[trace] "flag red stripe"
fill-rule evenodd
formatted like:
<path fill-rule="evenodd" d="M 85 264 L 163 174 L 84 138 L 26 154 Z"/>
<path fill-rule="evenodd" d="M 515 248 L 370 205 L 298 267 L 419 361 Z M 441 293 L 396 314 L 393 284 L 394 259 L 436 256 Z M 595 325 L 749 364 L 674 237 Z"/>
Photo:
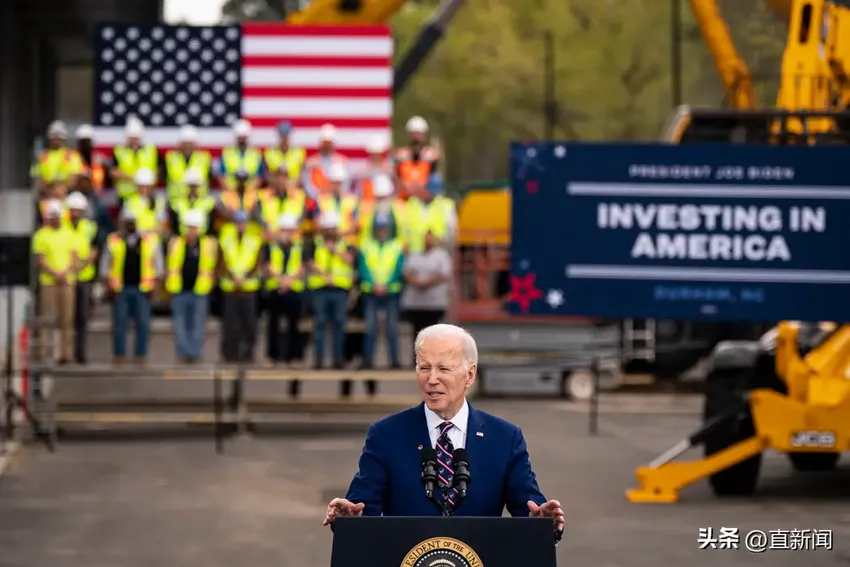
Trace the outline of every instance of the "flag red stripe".
<path fill-rule="evenodd" d="M 261 97 L 317 97 L 340 98 L 388 98 L 392 96 L 390 87 L 292 87 L 261 86 L 249 86 L 242 89 L 242 98 Z"/>
<path fill-rule="evenodd" d="M 303 37 L 326 36 L 355 37 L 385 37 L 390 36 L 390 30 L 388 26 L 354 26 L 340 25 L 318 26 L 299 26 L 295 25 L 283 26 L 279 23 L 262 22 L 242 23 L 243 36 L 298 36 Z"/>
<path fill-rule="evenodd" d="M 258 117 L 246 116 L 245 118 L 250 121 L 253 128 L 265 128 L 269 127 L 276 128 L 282 120 L 287 120 L 292 124 L 293 128 L 319 128 L 325 124 L 331 123 L 338 129 L 361 128 L 359 129 L 380 128 L 389 128 L 391 123 L 390 117 L 380 118 L 288 118 L 283 114 L 279 117 Z"/>
<path fill-rule="evenodd" d="M 242 60 L 243 67 L 327 67 L 354 68 L 389 68 L 392 63 L 391 57 L 376 57 L 358 56 L 354 57 L 334 56 L 252 55 L 243 55 Z"/>
<path fill-rule="evenodd" d="M 351 159 L 366 159 L 368 155 L 365 149 L 340 149 L 338 152 Z M 110 156 L 115 148 L 111 146 L 102 146 L 98 145 L 93 149 L 97 152 Z M 222 147 L 203 147 L 204 150 L 208 151 L 215 157 L 219 157 L 222 151 Z M 177 147 L 163 146 L 159 146 L 158 149 L 161 155 L 165 155 L 166 151 L 177 149 Z M 319 148 L 305 148 L 308 155 L 317 152 Z"/>

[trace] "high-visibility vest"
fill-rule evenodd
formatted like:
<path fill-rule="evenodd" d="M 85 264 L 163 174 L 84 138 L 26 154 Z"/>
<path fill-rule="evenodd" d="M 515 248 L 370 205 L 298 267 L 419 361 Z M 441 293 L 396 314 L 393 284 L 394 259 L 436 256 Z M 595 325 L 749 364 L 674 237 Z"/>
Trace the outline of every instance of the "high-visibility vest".
<path fill-rule="evenodd" d="M 303 256 L 303 245 L 299 242 L 293 242 L 291 246 L 289 257 L 285 267 L 284 264 L 285 255 L 282 246 L 276 243 L 270 246 L 270 277 L 266 281 L 266 289 L 270 291 L 277 290 L 279 286 L 278 278 L 283 275 L 294 276 L 302 266 Z M 303 278 L 298 278 L 293 283 L 290 289 L 295 292 L 302 292 L 305 287 Z"/>
<path fill-rule="evenodd" d="M 382 243 L 372 240 L 367 243 L 363 250 L 365 264 L 372 277 L 373 283 L 365 282 L 361 283 L 361 290 L 367 294 L 373 291 L 373 285 L 380 285 L 385 287 L 389 293 L 398 293 L 403 289 L 401 280 L 390 281 L 403 254 L 403 242 L 399 239 L 393 239 Z"/>
<path fill-rule="evenodd" d="M 234 189 L 224 191 L 221 195 L 221 200 L 225 207 L 234 212 L 243 210 L 250 214 L 259 198 L 259 192 L 252 188 L 246 188 L 242 196 Z"/>
<path fill-rule="evenodd" d="M 72 176 L 82 172 L 82 160 L 79 154 L 74 150 L 67 147 L 59 147 L 61 148 L 48 149 L 42 150 L 39 154 L 38 163 L 34 165 L 32 172 L 32 177 L 40 178 L 47 183 L 67 181 Z"/>
<path fill-rule="evenodd" d="M 237 291 L 236 283 L 230 278 L 229 274 L 244 277 L 257 269 L 258 255 L 263 244 L 262 238 L 247 232 L 241 237 L 235 236 L 221 239 L 220 244 L 223 254 L 225 266 L 229 273 L 220 279 L 220 286 L 223 292 Z M 260 279 L 256 275 L 245 279 L 244 284 L 239 291 L 257 291 L 260 287 Z"/>
<path fill-rule="evenodd" d="M 58 228 L 45 226 L 37 230 L 33 236 L 32 245 L 34 253 L 42 255 L 44 263 L 54 272 L 66 272 L 72 267 L 74 254 L 77 250 L 77 236 L 63 225 Z M 52 285 L 56 283 L 54 277 L 42 272 L 39 276 L 40 283 L 44 285 Z M 77 278 L 72 274 L 68 274 L 67 282 L 72 283 Z"/>
<path fill-rule="evenodd" d="M 136 227 L 141 232 L 149 232 L 156 231 L 157 227 L 157 216 L 158 208 L 161 209 L 165 204 L 160 200 L 154 200 L 152 196 L 145 197 L 137 193 L 128 198 L 125 205 L 129 211 L 135 213 L 136 217 Z"/>
<path fill-rule="evenodd" d="M 105 168 L 101 165 L 97 164 L 90 166 L 83 164 L 81 173 L 87 174 L 91 182 L 92 188 L 102 189 L 104 187 L 105 177 Z"/>
<path fill-rule="evenodd" d="M 320 154 L 315 154 L 307 160 L 306 166 L 310 182 L 313 188 L 320 192 L 326 191 L 330 185 L 323 167 L 323 156 Z M 348 161 L 346 157 L 341 154 L 335 152 L 330 157 L 330 163 L 338 162 L 347 165 Z"/>
<path fill-rule="evenodd" d="M 373 188 L 373 177 L 380 175 L 384 175 L 392 178 L 394 174 L 393 164 L 391 160 L 386 160 L 379 164 L 370 163 L 357 177 L 360 179 L 359 196 L 361 202 L 367 202 L 375 199 Z"/>
<path fill-rule="evenodd" d="M 218 249 L 216 239 L 205 235 L 200 241 L 200 254 L 198 272 L 192 292 L 198 295 L 207 295 L 212 291 L 214 284 L 215 270 L 218 258 Z M 172 295 L 179 293 L 183 290 L 182 271 L 186 250 L 186 238 L 181 236 L 176 236 L 169 242 L 167 258 L 167 276 L 165 286 L 168 293 Z"/>
<path fill-rule="evenodd" d="M 326 246 L 321 238 L 317 238 L 313 258 L 318 270 L 330 273 L 332 286 L 348 290 L 353 286 L 354 278 L 354 268 L 340 256 L 348 250 L 348 244 L 339 239 L 335 245 L 333 252 Z M 312 290 L 328 287 L 324 277 L 318 274 L 313 274 L 308 277 L 307 287 Z"/>
<path fill-rule="evenodd" d="M 269 148 L 265 150 L 264 157 L 268 172 L 272 174 L 278 170 L 282 164 L 286 165 L 288 173 L 290 179 L 299 179 L 306 157 L 306 151 L 302 148 L 290 147 L 285 153 L 279 148 Z"/>
<path fill-rule="evenodd" d="M 396 158 L 399 178 L 402 184 L 426 184 L 432 172 L 434 162 L 437 158 L 437 152 L 428 146 L 421 148 L 419 155 L 419 160 L 413 160 L 413 152 L 411 148 L 401 148 L 396 154 Z"/>
<path fill-rule="evenodd" d="M 373 200 L 365 203 L 361 203 L 358 213 L 358 222 L 360 229 L 359 240 L 361 247 L 374 238 L 373 224 L 376 208 L 376 204 Z M 394 199 L 392 205 L 392 213 L 395 225 L 396 232 L 393 236 L 403 241 L 407 241 L 407 210 L 406 203 L 399 199 Z"/>
<path fill-rule="evenodd" d="M 201 234 L 206 234 L 209 230 L 211 218 L 216 203 L 214 198 L 210 196 L 197 197 L 193 200 L 186 196 L 171 199 L 171 207 L 177 215 L 179 222 L 179 227 L 171 227 L 173 231 L 179 231 L 180 234 L 186 234 L 186 228 L 183 222 L 183 218 L 186 212 L 190 210 L 199 210 L 205 213 L 206 217 L 204 226 L 200 230 Z"/>
<path fill-rule="evenodd" d="M 306 200 L 306 196 L 305 192 L 300 190 L 289 190 L 285 199 L 281 199 L 274 191 L 270 190 L 264 193 L 261 198 L 263 219 L 271 230 L 275 230 L 279 217 L 283 214 L 289 214 L 299 220 L 303 218 L 305 210 Z"/>
<path fill-rule="evenodd" d="M 124 238 L 116 233 L 111 233 L 107 239 L 107 247 L 109 251 L 111 262 L 108 277 L 108 287 L 115 292 L 120 292 L 123 288 L 123 274 L 127 248 Z M 154 259 L 159 240 L 153 234 L 141 235 L 141 275 L 139 289 L 143 292 L 151 292 L 155 286 L 156 275 Z"/>
<path fill-rule="evenodd" d="M 190 169 L 197 169 L 205 180 L 199 188 L 198 194 L 202 196 L 207 195 L 209 188 L 207 181 L 211 164 L 211 156 L 209 152 L 201 150 L 193 151 L 187 160 L 183 152 L 179 150 L 171 150 L 166 153 L 165 159 L 167 175 L 167 191 L 170 199 L 186 196 L 188 190 L 184 180 L 185 172 Z"/>
<path fill-rule="evenodd" d="M 325 213 L 330 211 L 334 211 L 338 213 L 341 219 L 339 229 L 342 234 L 350 233 L 353 229 L 356 223 L 355 213 L 358 206 L 358 198 L 354 195 L 349 194 L 341 196 L 338 203 L 336 195 L 325 193 L 318 196 L 317 201 L 317 205 L 320 213 Z"/>
<path fill-rule="evenodd" d="M 228 184 L 232 187 L 236 187 L 236 179 L 235 175 L 238 170 L 243 169 L 252 177 L 256 175 L 262 165 L 263 155 L 257 148 L 247 148 L 243 154 L 238 148 L 232 147 L 228 147 L 223 150 L 221 159 L 224 167 L 225 175 Z"/>
<path fill-rule="evenodd" d="M 80 219 L 75 228 L 73 221 L 69 220 L 63 223 L 70 231 L 76 235 L 79 240 L 77 251 L 78 257 L 81 263 L 86 263 L 89 259 L 92 253 L 92 241 L 96 236 L 98 228 L 96 223 L 88 219 Z M 85 267 L 78 275 L 78 281 L 84 283 L 92 281 L 95 277 L 96 273 L 96 267 L 94 263 Z"/>
<path fill-rule="evenodd" d="M 448 223 L 451 213 L 455 207 L 454 202 L 439 194 L 428 204 L 417 198 L 412 198 L 407 201 L 407 223 L 409 239 L 408 243 L 410 252 L 419 252 L 424 250 L 425 234 L 430 230 L 439 240 L 448 237 Z"/>
<path fill-rule="evenodd" d="M 116 164 L 117 169 L 124 174 L 130 177 L 130 181 L 120 181 L 116 183 L 116 190 L 119 197 L 125 199 L 137 192 L 137 188 L 132 179 L 138 170 L 144 168 L 149 169 L 155 173 L 158 165 L 158 155 L 156 147 L 152 145 L 145 145 L 135 151 L 127 146 L 117 146 L 114 151 L 117 163 Z"/>

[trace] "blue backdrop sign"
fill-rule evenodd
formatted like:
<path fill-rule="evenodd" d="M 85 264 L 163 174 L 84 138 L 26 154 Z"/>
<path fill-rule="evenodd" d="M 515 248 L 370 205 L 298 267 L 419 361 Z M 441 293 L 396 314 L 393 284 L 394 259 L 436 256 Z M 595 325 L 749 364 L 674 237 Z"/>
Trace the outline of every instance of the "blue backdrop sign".
<path fill-rule="evenodd" d="M 792 319 L 850 321 L 850 148 L 703 145 L 681 146 L 658 144 L 514 144 L 512 148 L 512 188 L 513 192 L 511 310 L 516 313 L 613 317 L 751 320 Z"/>

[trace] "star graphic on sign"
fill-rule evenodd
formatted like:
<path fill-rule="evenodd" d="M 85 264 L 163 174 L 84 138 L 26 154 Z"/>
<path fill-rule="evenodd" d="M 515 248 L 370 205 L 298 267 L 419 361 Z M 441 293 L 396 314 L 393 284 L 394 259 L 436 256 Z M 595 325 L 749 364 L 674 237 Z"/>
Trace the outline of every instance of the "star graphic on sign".
<path fill-rule="evenodd" d="M 562 290 L 558 289 L 549 289 L 546 295 L 545 301 L 553 310 L 559 307 L 564 304 L 564 299 Z"/>
<path fill-rule="evenodd" d="M 561 159 L 562 159 L 566 156 L 567 152 L 566 148 L 562 145 L 559 145 L 554 148 L 554 152 L 553 152 L 556 158 Z"/>
<path fill-rule="evenodd" d="M 529 273 L 524 276 L 510 275 L 510 290 L 509 301 L 514 302 L 518 304 L 522 312 L 528 312 L 532 301 L 543 298 L 543 292 L 535 284 L 536 274 Z"/>

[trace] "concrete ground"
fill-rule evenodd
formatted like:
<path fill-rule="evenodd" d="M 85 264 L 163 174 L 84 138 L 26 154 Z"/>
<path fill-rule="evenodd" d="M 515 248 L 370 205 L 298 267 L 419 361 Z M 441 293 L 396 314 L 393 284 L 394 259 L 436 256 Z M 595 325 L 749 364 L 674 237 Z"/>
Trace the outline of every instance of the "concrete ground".
<path fill-rule="evenodd" d="M 342 495 L 355 469 L 363 438 L 360 433 L 322 437 L 239 438 L 229 441 L 224 455 L 216 455 L 209 439 L 64 443 L 54 455 L 32 445 L 17 455 L 0 483 L 0 567 L 147 567 L 151 565 L 284 567 L 329 565 L 331 533 L 320 525 L 326 503 L 332 496 Z M 759 496 L 752 499 L 721 501 L 714 498 L 703 481 L 685 491 L 681 503 L 674 505 L 634 505 L 624 499 L 624 489 L 633 486 L 633 467 L 649 461 L 696 426 L 698 402 L 692 398 L 637 398 L 624 396 L 603 404 L 599 436 L 588 435 L 585 408 L 558 401 L 482 401 L 477 405 L 523 426 L 540 484 L 547 496 L 561 499 L 568 518 L 567 535 L 557 550 L 560 565 L 600 567 L 678 565 L 693 567 L 753 565 L 825 567 L 850 563 L 850 466 L 829 474 L 793 475 L 783 455 L 768 455 Z M 771 551 L 759 555 L 740 550 L 700 550 L 697 543 L 699 527 L 734 527 L 742 530 L 817 529 L 834 530 L 834 551 Z"/>

